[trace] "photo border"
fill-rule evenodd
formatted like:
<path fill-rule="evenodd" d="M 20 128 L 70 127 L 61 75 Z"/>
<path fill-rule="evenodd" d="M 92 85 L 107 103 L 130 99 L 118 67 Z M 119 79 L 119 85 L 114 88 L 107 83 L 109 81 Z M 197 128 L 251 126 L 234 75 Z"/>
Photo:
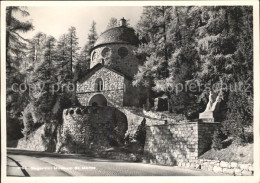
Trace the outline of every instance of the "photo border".
<path fill-rule="evenodd" d="M 255 0 L 245 1 L 242 1 L 67 1 L 63 2 L 59 1 L 2 1 L 1 4 L 1 74 L 1 150 L 1 178 L 4 183 L 12 182 L 17 182 L 21 183 L 26 182 L 60 182 L 64 183 L 69 182 L 75 182 L 75 183 L 84 181 L 97 182 L 120 182 L 124 181 L 124 183 L 133 182 L 173 182 L 223 182 L 250 182 L 252 183 L 260 181 L 259 172 L 259 141 L 260 137 L 259 132 L 260 110 L 259 101 L 259 95 L 260 91 L 259 84 L 260 80 L 259 75 L 259 33 L 259 2 Z M 226 6 L 244 6 L 248 5 L 253 6 L 253 20 L 254 50 L 254 175 L 252 176 L 198 176 L 124 176 L 107 176 L 97 177 L 93 176 L 85 177 L 6 177 L 6 164 L 7 160 L 6 143 L 6 74 L 6 65 L 5 61 L 6 56 L 5 47 L 5 31 L 6 27 L 5 22 L 5 10 L 6 6 L 12 6 L 10 5 L 21 6 L 146 6 L 150 5 L 155 6 L 167 5 L 178 6 L 217 6 L 221 5 Z"/>

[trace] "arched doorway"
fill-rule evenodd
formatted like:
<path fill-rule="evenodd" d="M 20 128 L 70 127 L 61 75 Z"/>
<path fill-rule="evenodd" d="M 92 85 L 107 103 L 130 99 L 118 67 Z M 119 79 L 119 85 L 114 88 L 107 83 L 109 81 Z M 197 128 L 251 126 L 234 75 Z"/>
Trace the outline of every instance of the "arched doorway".
<path fill-rule="evenodd" d="M 107 106 L 107 99 L 103 96 L 105 95 L 99 94 L 97 94 L 93 96 L 89 101 L 89 106 Z"/>

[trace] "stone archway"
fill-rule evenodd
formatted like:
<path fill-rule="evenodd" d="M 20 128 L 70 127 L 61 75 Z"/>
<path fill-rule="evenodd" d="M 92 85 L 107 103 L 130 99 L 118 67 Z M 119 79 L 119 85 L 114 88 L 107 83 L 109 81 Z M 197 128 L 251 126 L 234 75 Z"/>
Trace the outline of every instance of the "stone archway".
<path fill-rule="evenodd" d="M 91 106 L 107 106 L 107 100 L 104 95 L 100 94 L 95 94 L 97 95 L 92 96 L 90 100 L 89 101 L 88 105 Z"/>

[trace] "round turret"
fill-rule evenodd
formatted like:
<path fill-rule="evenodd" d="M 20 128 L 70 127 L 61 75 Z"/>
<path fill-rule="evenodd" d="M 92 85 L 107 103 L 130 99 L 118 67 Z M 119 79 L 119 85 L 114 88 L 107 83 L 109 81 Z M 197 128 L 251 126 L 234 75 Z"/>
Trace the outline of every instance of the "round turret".
<path fill-rule="evenodd" d="M 134 52 L 137 48 L 139 41 L 135 33 L 134 29 L 126 26 L 126 22 L 124 18 L 121 21 L 120 26 L 118 27 L 111 28 L 102 33 L 95 43 L 94 47 L 91 52 L 91 59 L 90 68 L 94 67 L 96 64 L 100 63 L 109 67 L 128 76 L 132 77 L 136 74 L 138 66 L 138 60 L 134 54 Z"/>

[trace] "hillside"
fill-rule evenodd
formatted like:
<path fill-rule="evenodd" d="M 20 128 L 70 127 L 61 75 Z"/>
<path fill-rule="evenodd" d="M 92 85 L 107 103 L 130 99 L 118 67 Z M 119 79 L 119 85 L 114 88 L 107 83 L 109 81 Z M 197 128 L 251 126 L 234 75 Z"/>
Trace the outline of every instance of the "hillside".
<path fill-rule="evenodd" d="M 253 165 L 253 157 L 254 159 L 253 150 L 253 143 L 242 146 L 237 146 L 233 144 L 232 144 L 226 148 L 220 150 L 216 150 L 212 149 L 200 156 L 200 159 L 207 159 L 225 161 L 230 162 L 230 161 L 234 162 L 247 163 L 252 163 Z"/>

